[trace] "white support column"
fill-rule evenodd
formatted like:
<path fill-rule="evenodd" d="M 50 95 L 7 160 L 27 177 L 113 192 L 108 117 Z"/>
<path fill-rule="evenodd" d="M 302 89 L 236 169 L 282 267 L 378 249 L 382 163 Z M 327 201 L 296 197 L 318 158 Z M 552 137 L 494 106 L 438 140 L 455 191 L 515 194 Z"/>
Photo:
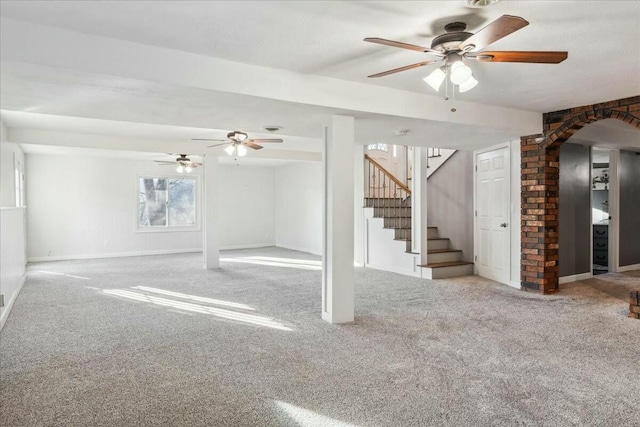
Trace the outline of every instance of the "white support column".
<path fill-rule="evenodd" d="M 354 150 L 354 245 L 354 257 L 355 265 L 360 266 L 364 266 L 364 211 L 363 207 L 364 201 L 364 145 L 355 145 Z"/>
<path fill-rule="evenodd" d="M 420 264 L 428 264 L 428 259 L 427 252 L 428 244 L 427 221 L 427 149 L 424 147 L 415 147 L 413 151 L 414 155 L 413 163 L 412 178 L 413 187 L 412 192 L 412 251 L 420 254 Z"/>
<path fill-rule="evenodd" d="M 202 218 L 203 242 L 203 267 L 206 269 L 213 269 L 220 268 L 219 243 L 219 162 L 218 156 L 203 156 L 203 175 L 202 182 L 203 186 L 202 197 L 203 201 Z"/>
<path fill-rule="evenodd" d="M 354 320 L 354 157 L 354 118 L 345 116 L 332 116 L 330 126 L 325 129 L 325 143 L 323 160 L 324 170 L 324 197 L 322 303 L 322 319 L 331 323 L 346 323 Z"/>

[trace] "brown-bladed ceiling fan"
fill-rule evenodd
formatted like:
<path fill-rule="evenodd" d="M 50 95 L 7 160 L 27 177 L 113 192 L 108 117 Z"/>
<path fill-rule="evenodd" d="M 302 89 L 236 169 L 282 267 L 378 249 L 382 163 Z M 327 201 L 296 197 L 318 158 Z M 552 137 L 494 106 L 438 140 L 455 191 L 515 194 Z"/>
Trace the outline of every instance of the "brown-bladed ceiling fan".
<path fill-rule="evenodd" d="M 175 161 L 163 161 L 155 160 L 155 162 L 164 165 L 177 165 L 176 171 L 183 174 L 183 172 L 190 173 L 192 169 L 203 165 L 201 162 L 194 162 L 189 158 L 187 154 L 177 154 L 178 156 Z"/>
<path fill-rule="evenodd" d="M 246 146 L 255 150 L 259 150 L 265 148 L 257 143 L 282 143 L 284 140 L 277 138 L 273 139 L 255 138 L 248 138 L 247 133 L 239 131 L 232 131 L 227 134 L 227 139 L 191 138 L 195 141 L 219 141 L 220 143 L 209 146 L 207 148 L 215 147 L 227 144 L 231 144 L 224 150 L 230 155 L 235 153 L 239 156 L 243 156 L 246 155 Z"/>
<path fill-rule="evenodd" d="M 443 63 L 446 67 L 445 72 L 456 62 L 462 63 L 462 60 L 476 60 L 480 62 L 511 62 L 557 64 L 565 60 L 568 56 L 568 52 L 564 51 L 483 51 L 487 46 L 527 26 L 529 22 L 519 16 L 503 15 L 475 33 L 466 32 L 466 24 L 462 22 L 453 22 L 445 26 L 445 33 L 434 38 L 430 48 L 379 38 L 365 38 L 364 41 L 394 47 L 422 52 L 437 57 L 433 59 L 382 72 L 368 76 L 372 78 L 385 76 L 403 71 L 438 63 Z M 471 71 L 465 66 L 468 70 L 461 70 L 470 75 Z M 451 71 L 453 80 L 453 67 Z"/>

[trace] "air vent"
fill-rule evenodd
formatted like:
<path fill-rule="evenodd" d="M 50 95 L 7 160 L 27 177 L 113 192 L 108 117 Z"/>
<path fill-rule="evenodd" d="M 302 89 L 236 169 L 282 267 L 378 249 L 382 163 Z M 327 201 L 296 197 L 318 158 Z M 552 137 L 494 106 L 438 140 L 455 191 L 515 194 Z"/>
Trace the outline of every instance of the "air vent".
<path fill-rule="evenodd" d="M 476 8 L 480 8 L 487 7 L 499 2 L 501 0 L 466 0 L 468 7 Z"/>

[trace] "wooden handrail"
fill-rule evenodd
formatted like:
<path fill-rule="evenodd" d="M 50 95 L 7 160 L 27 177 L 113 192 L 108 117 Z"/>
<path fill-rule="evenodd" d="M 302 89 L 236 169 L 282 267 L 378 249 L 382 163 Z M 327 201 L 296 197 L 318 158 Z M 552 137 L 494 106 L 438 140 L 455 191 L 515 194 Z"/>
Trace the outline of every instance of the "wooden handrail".
<path fill-rule="evenodd" d="M 408 194 L 406 195 L 411 195 L 411 191 L 408 187 L 392 174 L 368 155 L 366 153 L 364 156 L 366 160 L 367 160 L 372 164 L 378 168 L 388 177 L 403 190 Z"/>

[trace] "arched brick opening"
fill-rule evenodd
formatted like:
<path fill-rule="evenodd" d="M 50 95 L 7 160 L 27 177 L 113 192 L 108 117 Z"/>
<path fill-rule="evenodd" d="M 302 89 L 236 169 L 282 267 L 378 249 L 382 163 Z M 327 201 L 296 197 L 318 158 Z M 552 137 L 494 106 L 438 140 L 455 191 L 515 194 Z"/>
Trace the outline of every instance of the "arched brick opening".
<path fill-rule="evenodd" d="M 558 208 L 559 186 L 559 147 L 577 131 L 586 125 L 603 119 L 614 118 L 640 129 L 640 96 L 622 99 L 543 114 L 543 133 L 521 137 L 521 285 L 524 290 L 548 294 L 557 293 L 559 274 L 559 223 Z"/>

